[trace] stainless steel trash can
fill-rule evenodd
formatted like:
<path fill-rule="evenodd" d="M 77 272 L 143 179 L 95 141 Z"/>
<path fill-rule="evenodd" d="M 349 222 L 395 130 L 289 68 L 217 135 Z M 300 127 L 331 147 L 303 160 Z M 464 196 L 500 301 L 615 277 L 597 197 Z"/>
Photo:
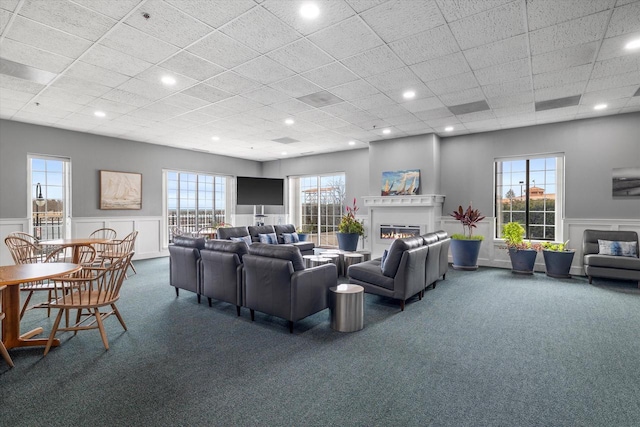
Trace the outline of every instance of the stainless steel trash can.
<path fill-rule="evenodd" d="M 331 325 L 332 329 L 342 332 L 353 332 L 363 329 L 363 323 L 364 289 L 361 285 L 345 284 L 330 288 L 331 296 Z"/>

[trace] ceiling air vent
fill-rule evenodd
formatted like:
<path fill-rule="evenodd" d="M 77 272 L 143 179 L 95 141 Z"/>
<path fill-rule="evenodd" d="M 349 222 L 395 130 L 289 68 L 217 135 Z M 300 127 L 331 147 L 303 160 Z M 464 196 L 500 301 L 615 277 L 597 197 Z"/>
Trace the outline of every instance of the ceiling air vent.
<path fill-rule="evenodd" d="M 297 98 L 298 100 L 303 102 L 314 107 L 318 108 L 335 104 L 345 101 L 338 97 L 327 91 L 320 91 L 315 93 L 314 93 Z"/>
<path fill-rule="evenodd" d="M 21 79 L 45 85 L 51 82 L 57 75 L 57 74 L 42 70 L 22 64 L 2 58 L 0 58 L 0 73 Z"/>
<path fill-rule="evenodd" d="M 553 109 L 561 108 L 578 105 L 581 99 L 581 95 L 576 95 L 574 96 L 554 99 L 536 102 L 535 105 L 535 111 L 541 111 Z"/>
<path fill-rule="evenodd" d="M 456 115 L 460 115 L 478 112 L 488 110 L 490 109 L 486 101 L 482 100 L 483 101 L 477 101 L 469 103 L 452 106 L 448 107 L 452 114 Z"/>
<path fill-rule="evenodd" d="M 297 142 L 301 142 L 300 141 L 289 137 L 281 137 L 283 138 L 273 139 L 272 141 L 284 144 L 289 144 Z"/>

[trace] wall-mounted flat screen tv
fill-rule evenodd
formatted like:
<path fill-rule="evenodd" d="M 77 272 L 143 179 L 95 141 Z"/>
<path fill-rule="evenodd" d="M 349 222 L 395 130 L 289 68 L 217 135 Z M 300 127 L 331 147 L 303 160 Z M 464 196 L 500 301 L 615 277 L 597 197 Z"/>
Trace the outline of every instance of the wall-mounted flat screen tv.
<path fill-rule="evenodd" d="M 284 205 L 284 179 L 249 177 L 237 177 L 237 199 L 236 203 L 239 205 Z"/>

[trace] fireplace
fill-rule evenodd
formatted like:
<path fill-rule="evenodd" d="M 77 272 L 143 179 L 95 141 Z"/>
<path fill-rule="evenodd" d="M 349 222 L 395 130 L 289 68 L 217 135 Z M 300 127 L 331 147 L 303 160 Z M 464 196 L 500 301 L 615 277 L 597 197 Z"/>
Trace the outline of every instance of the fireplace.
<path fill-rule="evenodd" d="M 380 239 L 385 240 L 390 240 L 399 238 L 403 238 L 417 236 L 421 235 L 421 230 L 420 226 L 416 225 L 398 225 L 380 224 Z"/>

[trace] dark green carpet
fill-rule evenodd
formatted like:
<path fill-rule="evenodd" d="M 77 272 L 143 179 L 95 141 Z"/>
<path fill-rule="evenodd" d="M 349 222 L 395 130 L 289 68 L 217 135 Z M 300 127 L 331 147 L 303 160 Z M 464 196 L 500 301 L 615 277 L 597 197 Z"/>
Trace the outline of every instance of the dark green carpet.
<path fill-rule="evenodd" d="M 513 275 L 507 270 L 485 268 L 475 272 L 450 271 L 446 280 L 427 292 L 423 300 L 412 299 L 403 313 L 395 302 L 370 295 L 365 296 L 365 329 L 348 335 L 330 330 L 328 309 L 298 323 L 290 336 L 286 321 L 257 313 L 253 324 L 246 309 L 237 318 L 233 306 L 220 303 L 198 305 L 195 295 L 183 291 L 178 299 L 168 283 L 168 258 L 135 262 L 138 273 L 125 282 L 119 307 L 130 330 L 124 333 L 114 317 L 106 320 L 111 349 L 105 353 L 97 330 L 63 335 L 63 344 L 42 358 L 42 348 L 10 350 L 16 366 L 13 370 L 0 360 L 0 426 L 154 425 L 255 426 L 640 426 L 640 293 L 633 282 L 599 282 L 589 286 L 584 278 L 557 281 L 538 273 L 531 277 Z M 23 331 L 39 325 L 50 331 L 51 321 L 44 310 L 31 310 L 23 320 Z"/>

